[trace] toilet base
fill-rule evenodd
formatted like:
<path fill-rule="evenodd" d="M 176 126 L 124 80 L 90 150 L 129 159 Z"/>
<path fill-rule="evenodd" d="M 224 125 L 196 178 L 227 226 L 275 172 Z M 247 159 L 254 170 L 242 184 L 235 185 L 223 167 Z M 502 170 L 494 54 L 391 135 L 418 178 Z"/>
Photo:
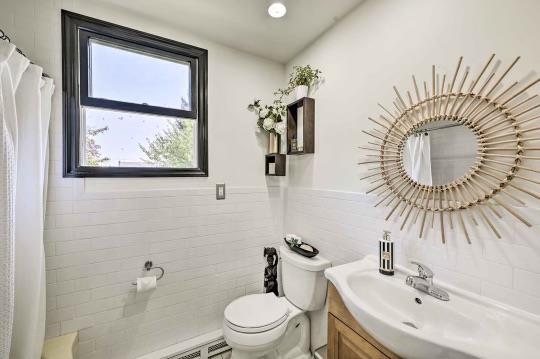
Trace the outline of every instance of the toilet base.
<path fill-rule="evenodd" d="M 236 351 L 233 348 L 232 352 L 231 359 L 281 359 L 286 357 L 281 356 L 277 353 L 268 353 L 261 356 L 255 353 L 250 352 L 246 352 Z M 313 358 L 310 353 L 306 353 L 296 356 L 287 356 L 286 359 L 311 359 Z"/>
<path fill-rule="evenodd" d="M 311 359 L 310 346 L 310 323 L 306 313 L 302 313 L 288 320 L 287 328 L 284 334 L 278 342 L 274 346 L 263 351 L 249 351 L 237 349 L 232 344 L 232 354 L 231 359 Z"/>

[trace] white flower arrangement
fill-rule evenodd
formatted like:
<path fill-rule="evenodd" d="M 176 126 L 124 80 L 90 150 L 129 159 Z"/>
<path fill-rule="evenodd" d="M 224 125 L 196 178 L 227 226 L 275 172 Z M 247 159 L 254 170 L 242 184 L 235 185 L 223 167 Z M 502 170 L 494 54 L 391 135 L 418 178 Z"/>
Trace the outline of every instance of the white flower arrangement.
<path fill-rule="evenodd" d="M 285 122 L 283 121 L 274 124 L 274 128 L 275 132 L 281 135 L 284 135 L 286 132 L 287 126 Z"/>
<path fill-rule="evenodd" d="M 289 93 L 285 90 L 280 89 L 273 94 L 277 97 L 270 106 L 261 103 L 261 100 L 257 99 L 252 103 L 248 105 L 248 109 L 256 114 L 258 118 L 257 121 L 257 126 L 265 131 L 282 135 L 286 134 L 286 121 L 285 123 L 287 107 L 283 102 L 283 97 Z"/>
<path fill-rule="evenodd" d="M 262 125 L 263 129 L 267 131 L 271 131 L 274 130 L 275 126 L 275 124 L 274 119 L 268 117 L 264 119 Z"/>

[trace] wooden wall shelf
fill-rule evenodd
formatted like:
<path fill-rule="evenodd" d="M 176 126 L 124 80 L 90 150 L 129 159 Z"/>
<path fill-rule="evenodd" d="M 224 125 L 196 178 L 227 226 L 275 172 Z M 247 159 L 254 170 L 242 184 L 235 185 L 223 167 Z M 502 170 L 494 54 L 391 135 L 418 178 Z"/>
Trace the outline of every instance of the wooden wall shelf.
<path fill-rule="evenodd" d="M 265 172 L 266 176 L 286 176 L 286 154 L 267 154 L 265 157 Z"/>
<path fill-rule="evenodd" d="M 314 153 L 315 147 L 315 101 L 313 98 L 305 97 L 292 103 L 287 106 L 287 155 L 298 155 Z M 298 129 L 300 126 L 300 133 L 298 133 Z M 296 149 L 294 145 L 296 141 Z"/>

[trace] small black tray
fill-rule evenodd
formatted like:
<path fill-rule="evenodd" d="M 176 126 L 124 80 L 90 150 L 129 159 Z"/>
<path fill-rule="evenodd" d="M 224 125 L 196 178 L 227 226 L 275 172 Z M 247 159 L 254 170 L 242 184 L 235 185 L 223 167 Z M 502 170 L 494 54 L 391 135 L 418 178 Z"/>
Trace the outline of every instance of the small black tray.
<path fill-rule="evenodd" d="M 306 245 L 313 249 L 313 251 L 307 251 L 296 246 L 292 244 L 284 238 L 284 241 L 288 246 L 291 250 L 303 256 L 308 258 L 312 258 L 319 254 L 319 253 L 318 249 L 305 242 L 302 242 L 303 245 Z"/>

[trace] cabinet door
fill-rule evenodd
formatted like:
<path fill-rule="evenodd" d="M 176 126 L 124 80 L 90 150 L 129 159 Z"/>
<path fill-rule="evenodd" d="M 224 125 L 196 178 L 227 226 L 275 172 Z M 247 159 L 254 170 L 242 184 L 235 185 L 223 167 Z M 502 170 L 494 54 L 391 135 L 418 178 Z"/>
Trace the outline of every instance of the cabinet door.
<path fill-rule="evenodd" d="M 386 359 L 389 358 L 376 348 L 338 319 L 330 314 L 329 317 L 328 359 Z"/>

